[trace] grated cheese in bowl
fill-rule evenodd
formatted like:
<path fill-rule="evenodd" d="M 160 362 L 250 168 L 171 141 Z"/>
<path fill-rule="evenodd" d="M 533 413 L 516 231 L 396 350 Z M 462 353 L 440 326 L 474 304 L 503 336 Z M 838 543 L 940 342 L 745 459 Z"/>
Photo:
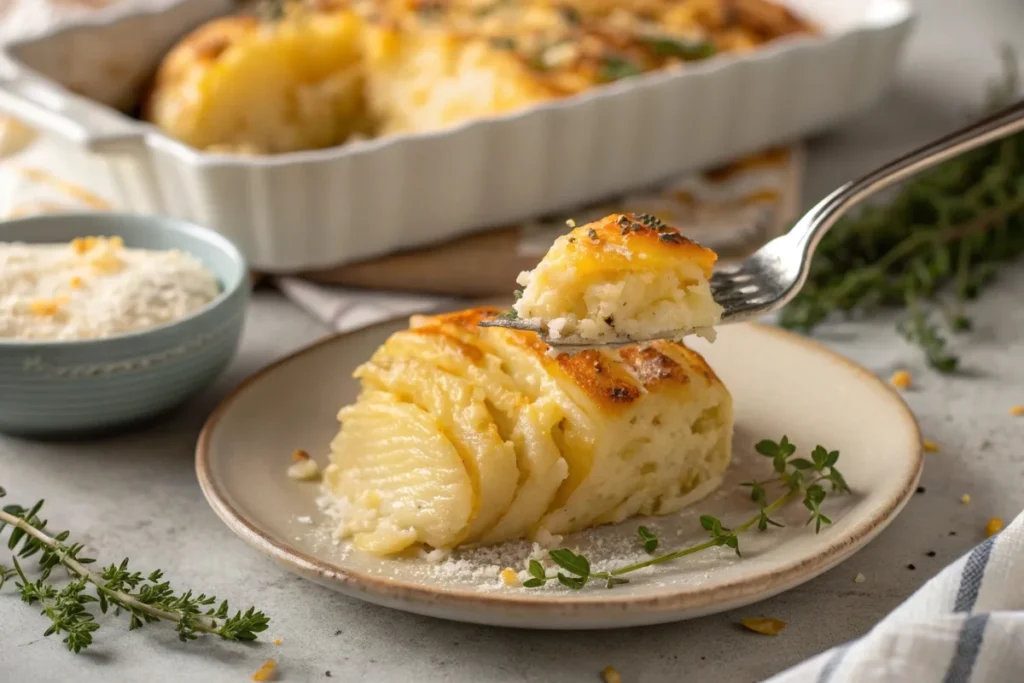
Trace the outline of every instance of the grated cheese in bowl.
<path fill-rule="evenodd" d="M 251 287 L 245 256 L 224 236 L 198 225 L 168 217 L 102 212 L 49 214 L 0 222 L 0 432 L 32 437 L 47 437 L 103 432 L 149 419 L 182 403 L 216 380 L 237 353 Z"/>
<path fill-rule="evenodd" d="M 126 248 L 119 237 L 83 237 L 60 244 L 0 243 L 0 339 L 52 341 L 108 338 L 177 321 L 205 307 L 221 292 L 215 276 L 192 255 L 175 249 L 159 250 Z"/>

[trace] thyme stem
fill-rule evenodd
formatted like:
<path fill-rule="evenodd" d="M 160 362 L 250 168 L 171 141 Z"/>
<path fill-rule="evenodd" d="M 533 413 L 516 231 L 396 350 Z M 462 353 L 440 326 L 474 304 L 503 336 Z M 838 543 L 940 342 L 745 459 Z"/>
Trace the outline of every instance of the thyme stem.
<path fill-rule="evenodd" d="M 180 622 L 184 616 L 180 613 L 163 610 L 141 602 L 130 594 L 110 589 L 100 575 L 88 569 L 68 554 L 65 546 L 20 518 L 0 510 L 0 521 L 22 530 L 27 534 L 35 538 L 55 552 L 64 566 L 79 577 L 87 580 L 115 601 L 127 607 L 141 611 L 159 619 L 176 623 Z M 214 619 L 200 615 L 189 625 L 196 630 L 217 635 L 219 629 Z M 19 574 L 24 581 L 28 580 L 19 568 Z"/>
<path fill-rule="evenodd" d="M 718 546 L 730 547 L 740 556 L 739 535 L 756 526 L 759 531 L 765 531 L 771 526 L 780 527 L 784 525 L 770 518 L 772 514 L 801 498 L 810 515 L 807 524 L 814 523 L 816 533 L 833 522 L 819 509 L 828 494 L 821 484 L 828 481 L 832 492 L 847 494 L 850 490 L 843 476 L 836 467 L 840 454 L 837 450 L 830 451 L 818 444 L 810 453 L 810 458 L 796 456 L 796 446 L 784 435 L 779 441 L 763 440 L 754 445 L 755 452 L 772 460 L 775 476 L 763 482 L 756 479 L 740 484 L 750 488 L 750 499 L 759 505 L 759 513 L 733 529 L 725 527 L 719 519 L 709 515 L 700 516 L 700 525 L 712 537 L 702 543 L 621 567 L 598 572 L 591 571 L 590 559 L 567 548 L 548 551 L 549 557 L 561 569 L 551 576 L 537 559 L 531 559 L 528 564 L 529 578 L 522 583 L 525 588 L 537 588 L 553 580 L 571 589 L 581 590 L 593 579 L 605 579 L 607 589 L 629 581 L 619 577 L 644 568 L 671 561 Z M 661 540 L 648 527 L 639 526 L 638 536 L 644 550 L 653 556 Z M 770 503 L 767 499 L 765 485 L 782 483 L 787 491 Z"/>
<path fill-rule="evenodd" d="M 670 561 L 711 548 L 716 545 L 716 541 L 712 539 L 703 543 L 607 572 L 591 574 L 599 578 L 607 578 L 607 575 L 618 576 L 661 563 Z M 796 501 L 801 491 L 797 490 L 788 492 L 764 508 L 765 514 L 770 514 Z M 760 518 L 760 513 L 734 529 L 735 533 L 745 532 L 757 523 Z"/>
<path fill-rule="evenodd" d="M 159 569 L 146 575 L 130 569 L 128 558 L 95 571 L 86 567 L 96 560 L 82 556 L 83 544 L 69 541 L 70 531 L 55 533 L 46 530 L 47 522 L 38 515 L 45 501 L 40 500 L 30 508 L 9 504 L 0 509 L 0 532 L 11 527 L 7 545 L 14 555 L 13 569 L 0 563 L 0 590 L 9 580 L 18 579 L 15 585 L 26 605 L 39 604 L 51 623 L 44 635 L 67 634 L 63 641 L 70 651 L 77 653 L 91 646 L 94 632 L 101 626 L 91 608 L 95 604 L 104 615 L 112 606 L 115 615 L 125 613 L 129 618 L 129 630 L 140 628 L 149 623 L 163 621 L 174 623 L 180 641 L 185 642 L 195 639 L 201 634 L 214 634 L 226 640 L 251 641 L 268 628 L 270 618 L 253 607 L 232 615 L 227 600 L 218 603 L 215 596 L 199 593 L 175 591 Z M 17 559 L 37 557 L 39 577 L 31 581 Z M 62 566 L 72 579 L 59 588 L 49 581 L 52 571 Z M 6 491 L 0 486 L 0 498 L 6 497 Z"/>

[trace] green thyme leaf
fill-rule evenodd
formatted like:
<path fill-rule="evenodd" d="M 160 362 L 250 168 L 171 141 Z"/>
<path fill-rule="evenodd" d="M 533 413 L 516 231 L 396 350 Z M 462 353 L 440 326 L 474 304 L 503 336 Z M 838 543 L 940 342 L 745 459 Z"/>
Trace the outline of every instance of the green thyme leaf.
<path fill-rule="evenodd" d="M 578 10 L 572 6 L 566 5 L 560 5 L 558 10 L 562 18 L 567 24 L 575 26 L 580 24 L 582 19 Z"/>
<path fill-rule="evenodd" d="M 748 482 L 742 482 L 740 485 L 744 487 L 751 487 L 751 500 L 762 505 L 762 507 L 766 500 L 766 492 L 761 483 L 755 479 Z"/>
<path fill-rule="evenodd" d="M 567 571 L 579 577 L 585 578 L 590 575 L 590 564 L 586 557 L 574 553 L 568 549 L 557 549 L 549 551 L 549 555 L 553 562 Z"/>
<path fill-rule="evenodd" d="M 636 76 L 642 74 L 642 70 L 631 62 L 623 58 L 615 56 L 606 56 L 603 60 L 599 76 L 600 80 L 606 82 L 611 82 L 630 77 Z"/>
<path fill-rule="evenodd" d="M 538 560 L 530 560 L 528 567 L 528 571 L 531 576 L 542 581 L 546 580 L 546 572 Z"/>
<path fill-rule="evenodd" d="M 587 579 L 580 577 L 579 578 L 566 576 L 565 574 L 559 573 L 557 576 L 557 580 L 563 585 L 574 590 L 579 590 L 583 588 L 586 583 Z"/>
<path fill-rule="evenodd" d="M 491 45 L 498 49 L 511 51 L 516 49 L 517 44 L 514 38 L 508 37 L 494 37 L 489 40 Z"/>
<path fill-rule="evenodd" d="M 705 59 L 712 56 L 717 52 L 714 44 L 708 41 L 700 40 L 689 40 L 671 37 L 651 37 L 643 40 L 655 54 L 661 57 L 671 58 L 673 57 L 689 61 Z"/>
<path fill-rule="evenodd" d="M 648 528 L 644 526 L 640 526 L 638 529 L 638 533 L 646 553 L 652 554 L 657 550 L 659 543 L 659 539 L 654 533 L 650 532 Z"/>

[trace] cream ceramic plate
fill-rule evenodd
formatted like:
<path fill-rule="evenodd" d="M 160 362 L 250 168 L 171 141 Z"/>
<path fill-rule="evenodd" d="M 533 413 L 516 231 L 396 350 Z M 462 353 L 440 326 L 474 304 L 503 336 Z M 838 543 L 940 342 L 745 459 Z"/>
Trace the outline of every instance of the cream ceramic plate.
<path fill-rule="evenodd" d="M 382 560 L 331 544 L 329 522 L 316 506 L 317 486 L 290 481 L 284 474 L 292 451 L 302 447 L 323 463 L 328 443 L 337 430 L 336 410 L 355 399 L 358 388 L 350 373 L 406 321 L 396 321 L 328 339 L 256 373 L 213 413 L 198 442 L 197 465 L 199 481 L 214 511 L 244 540 L 294 572 L 349 595 L 394 608 L 455 620 L 518 627 L 570 629 L 610 628 L 667 622 L 700 616 L 752 603 L 799 585 L 840 563 L 877 535 L 902 508 L 914 491 L 922 466 L 919 433 L 914 418 L 899 396 L 873 375 L 811 341 L 759 324 L 722 326 L 715 344 L 693 341 L 734 395 L 737 418 L 734 463 L 720 491 L 681 514 L 642 521 L 661 535 L 663 547 L 677 548 L 707 539 L 696 517 L 713 513 L 731 527 L 756 512 L 740 482 L 754 476 L 766 479 L 771 462 L 753 453 L 754 441 L 786 435 L 803 450 L 819 444 L 841 451 L 840 466 L 855 494 L 826 501 L 824 510 L 835 522 L 818 534 L 804 524 L 807 512 L 797 503 L 780 516 L 788 526 L 741 536 L 742 559 L 723 548 L 714 548 L 631 577 L 631 583 L 607 591 L 601 583 L 573 592 L 556 585 L 537 590 L 502 586 L 496 572 L 509 564 L 521 570 L 531 549 L 528 543 L 472 552 L 459 560 L 432 563 L 420 558 Z M 561 545 L 584 550 L 592 560 L 622 562 L 644 557 L 635 537 L 638 520 L 566 537 Z"/>

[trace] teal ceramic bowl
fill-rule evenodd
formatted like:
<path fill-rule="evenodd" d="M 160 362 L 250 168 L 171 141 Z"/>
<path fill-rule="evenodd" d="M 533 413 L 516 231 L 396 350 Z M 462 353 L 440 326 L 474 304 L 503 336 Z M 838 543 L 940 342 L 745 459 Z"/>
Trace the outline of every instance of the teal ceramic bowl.
<path fill-rule="evenodd" d="M 0 223 L 0 242 L 55 243 L 85 236 L 121 236 L 127 247 L 180 250 L 192 254 L 214 273 L 221 285 L 221 294 L 203 309 L 178 321 L 114 337 L 87 340 L 42 342 L 0 339 L 0 432 L 31 437 L 55 437 L 92 432 L 103 432 L 150 418 L 172 408 L 210 384 L 222 372 L 237 350 L 251 287 L 244 257 L 228 240 L 213 231 L 173 219 L 152 216 L 90 213 L 41 216 Z"/>

